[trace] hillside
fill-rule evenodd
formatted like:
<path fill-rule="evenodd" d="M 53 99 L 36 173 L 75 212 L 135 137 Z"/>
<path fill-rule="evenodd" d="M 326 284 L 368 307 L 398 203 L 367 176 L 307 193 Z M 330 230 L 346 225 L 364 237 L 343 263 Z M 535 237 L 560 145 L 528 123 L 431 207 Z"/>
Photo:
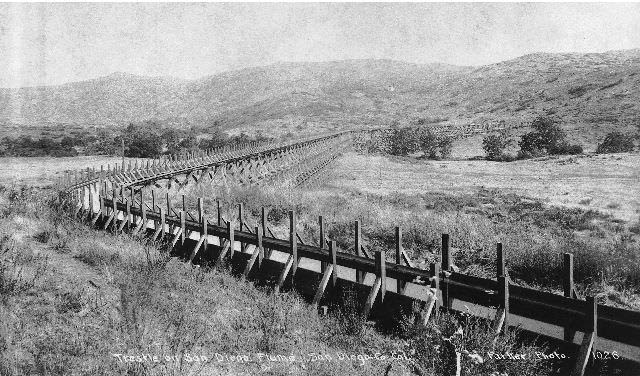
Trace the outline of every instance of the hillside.
<path fill-rule="evenodd" d="M 130 121 L 159 120 L 178 126 L 219 122 L 228 128 L 274 131 L 278 129 L 329 128 L 415 122 L 421 119 L 459 124 L 505 121 L 521 123 L 538 114 L 556 114 L 569 122 L 590 129 L 595 126 L 622 127 L 635 119 L 640 108 L 640 49 L 593 54 L 532 54 L 499 63 L 477 67 L 459 67 L 439 64 L 421 65 L 388 60 L 354 60 L 318 63 L 283 63 L 228 72 L 193 80 L 145 77 L 118 73 L 92 80 L 55 86 L 14 89 L 0 89 L 0 125 L 62 125 L 67 124 L 103 126 L 125 124 Z"/>

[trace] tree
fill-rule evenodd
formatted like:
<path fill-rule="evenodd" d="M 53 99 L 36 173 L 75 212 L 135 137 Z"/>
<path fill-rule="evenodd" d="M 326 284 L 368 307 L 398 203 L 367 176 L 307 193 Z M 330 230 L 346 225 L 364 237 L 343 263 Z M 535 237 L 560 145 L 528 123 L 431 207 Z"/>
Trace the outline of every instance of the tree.
<path fill-rule="evenodd" d="M 405 156 L 418 150 L 420 146 L 420 133 L 414 129 L 408 128 L 399 128 L 394 130 L 391 139 L 391 148 L 390 153 L 394 155 L 401 155 Z"/>
<path fill-rule="evenodd" d="M 494 134 L 486 136 L 483 140 L 483 149 L 485 150 L 487 159 L 495 161 L 504 159 L 504 150 L 513 144 L 513 140 L 509 139 L 506 133 L 502 132 L 498 134 Z"/>
<path fill-rule="evenodd" d="M 582 147 L 578 145 L 572 145 L 567 142 L 565 132 L 561 129 L 556 120 L 549 117 L 540 116 L 531 123 L 531 127 L 535 130 L 522 136 L 519 143 L 520 149 L 520 155 L 525 157 L 538 156 L 546 154 L 577 154 L 582 153 Z"/>
<path fill-rule="evenodd" d="M 125 141 L 125 156 L 135 158 L 154 158 L 161 154 L 163 146 L 162 140 L 156 129 L 150 125 L 136 126 L 131 122 L 127 128 L 126 128 L 123 136 Z"/>
<path fill-rule="evenodd" d="M 450 156 L 452 149 L 453 141 L 450 137 L 445 135 L 437 136 L 428 129 L 421 129 L 418 134 L 418 139 L 419 147 L 427 158 L 432 159 L 442 159 L 447 158 Z"/>
<path fill-rule="evenodd" d="M 620 132 L 614 131 L 607 134 L 602 143 L 599 144 L 595 152 L 599 154 L 608 153 L 612 153 L 629 152 L 633 151 L 635 146 L 633 141 L 634 137 L 632 134 L 624 134 Z"/>

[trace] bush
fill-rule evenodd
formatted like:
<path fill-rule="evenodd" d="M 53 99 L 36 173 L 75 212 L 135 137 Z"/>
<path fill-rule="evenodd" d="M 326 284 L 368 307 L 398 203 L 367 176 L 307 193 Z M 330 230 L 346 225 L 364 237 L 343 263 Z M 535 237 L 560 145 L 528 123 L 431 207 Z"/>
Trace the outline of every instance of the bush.
<path fill-rule="evenodd" d="M 505 149 L 511 145 L 513 141 L 507 137 L 506 133 L 499 133 L 501 134 L 487 135 L 483 140 L 483 149 L 486 151 L 486 159 L 496 161 L 504 159 L 504 153 Z"/>
<path fill-rule="evenodd" d="M 419 146 L 427 158 L 432 159 L 441 159 L 448 158 L 451 154 L 451 152 L 453 141 L 450 136 L 437 136 L 428 130 L 420 130 L 418 134 Z"/>
<path fill-rule="evenodd" d="M 400 155 L 405 156 L 418 150 L 422 141 L 419 133 L 415 129 L 407 128 L 400 128 L 396 129 L 391 137 L 391 148 L 390 153 L 393 155 Z"/>
<path fill-rule="evenodd" d="M 599 144 L 595 152 L 599 154 L 608 153 L 613 153 L 630 152 L 634 150 L 633 135 L 629 134 L 629 135 L 615 131 L 607 134 L 602 143 Z"/>
<path fill-rule="evenodd" d="M 549 154 L 559 155 L 566 154 L 578 154 L 582 153 L 582 147 L 579 145 L 572 145 L 567 142 L 565 133 L 560 127 L 554 119 L 547 117 L 538 117 L 532 122 L 531 127 L 535 130 L 522 136 L 519 143 L 520 149 L 519 156 L 523 157 L 544 155 Z"/>

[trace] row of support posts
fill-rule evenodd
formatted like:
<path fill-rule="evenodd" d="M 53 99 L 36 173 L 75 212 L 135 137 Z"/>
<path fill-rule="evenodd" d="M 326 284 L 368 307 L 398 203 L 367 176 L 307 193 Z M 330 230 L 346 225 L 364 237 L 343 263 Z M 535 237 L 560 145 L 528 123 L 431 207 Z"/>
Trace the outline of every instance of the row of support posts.
<path fill-rule="evenodd" d="M 76 197 L 81 200 L 80 209 L 88 211 L 88 219 L 94 224 L 98 216 L 105 218 L 104 229 L 111 225 L 116 232 L 123 231 L 125 227 L 135 227 L 134 233 L 144 232 L 147 226 L 146 209 L 144 202 L 144 192 L 140 190 L 140 200 L 139 204 L 141 211 L 139 218 L 134 218 L 131 212 L 131 206 L 134 202 L 134 190 L 130 187 L 126 200 L 124 188 L 113 187 L 112 192 L 113 201 L 111 208 L 107 208 L 101 198 L 106 196 L 107 184 L 101 181 L 78 189 Z M 448 280 L 453 270 L 450 240 L 449 234 L 442 234 L 440 263 L 431 263 L 430 268 L 430 298 L 426 303 L 422 319 L 426 323 L 430 316 L 441 309 L 449 311 L 453 300 L 448 291 Z M 509 326 L 509 278 L 506 266 L 506 258 L 502 243 L 497 243 L 496 250 L 497 309 L 495 323 L 496 336 Z M 317 307 L 327 286 L 336 287 L 339 269 L 336 261 L 337 247 L 335 241 L 326 242 L 324 218 L 319 216 L 319 246 L 324 249 L 328 243 L 328 258 L 321 260 L 321 269 L 322 277 L 312 302 Z M 572 376 L 584 375 L 584 370 L 597 337 L 597 304 L 593 297 L 587 297 L 584 328 L 585 333 Z M 299 261 L 298 252 L 298 236 L 296 228 L 297 219 L 295 212 L 289 211 L 289 236 L 290 254 L 276 287 L 276 292 L 281 289 L 286 279 L 294 280 Z M 375 252 L 375 279 L 366 302 L 363 314 L 367 317 L 377 297 L 383 302 L 386 292 L 386 252 Z M 270 231 L 267 226 L 265 207 L 262 207 L 260 223 L 254 230 L 258 240 L 249 262 L 244 271 L 245 277 L 249 275 L 254 265 L 261 266 L 265 257 L 269 257 L 262 245 L 262 238 Z M 574 264 L 573 255 L 566 253 L 563 257 L 563 289 L 565 298 L 578 299 L 575 287 L 573 275 Z M 204 245 L 206 250 L 208 231 L 203 199 L 199 197 L 197 207 L 198 211 L 197 220 L 201 223 L 200 238 L 196 246 L 191 253 L 189 261 L 193 261 L 198 251 Z M 221 215 L 220 202 L 217 200 L 218 224 L 226 223 L 229 239 L 220 256 L 221 259 L 227 254 L 232 259 L 234 254 L 234 229 L 229 221 L 225 221 Z M 183 208 L 179 212 L 180 224 L 176 231 L 169 230 L 173 236 L 172 247 L 179 241 L 183 245 L 187 236 L 185 225 L 187 214 L 183 195 Z M 395 227 L 395 261 L 398 265 L 411 263 L 402 246 L 402 231 L 400 227 Z M 158 206 L 160 213 L 160 220 L 154 220 L 154 238 L 166 236 L 166 215 L 163 207 Z M 361 226 L 360 221 L 355 221 L 355 254 L 364 257 Z M 244 221 L 244 209 L 241 203 L 238 207 L 239 231 L 250 231 Z M 566 341 L 573 342 L 576 331 L 567 325 L 564 336 Z M 406 281 L 397 280 L 396 292 L 404 295 L 406 288 Z M 356 280 L 363 284 L 365 277 L 365 271 L 356 270 Z M 120 214 L 116 204 L 119 198 L 123 199 L 125 208 Z M 154 189 L 151 191 L 152 211 L 156 208 Z M 171 201 L 167 195 L 167 212 L 172 213 Z M 97 194 L 99 202 L 98 208 L 93 203 Z M 119 214 L 123 216 L 118 226 Z M 438 300 L 438 290 L 443 298 Z M 244 251 L 244 244 L 240 249 Z"/>

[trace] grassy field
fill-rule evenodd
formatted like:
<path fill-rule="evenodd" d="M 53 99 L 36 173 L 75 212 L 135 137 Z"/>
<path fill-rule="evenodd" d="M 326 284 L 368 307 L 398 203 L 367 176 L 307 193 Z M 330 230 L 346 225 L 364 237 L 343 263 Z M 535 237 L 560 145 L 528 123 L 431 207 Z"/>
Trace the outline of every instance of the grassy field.
<path fill-rule="evenodd" d="M 276 188 L 248 188 L 193 186 L 179 193 L 186 195 L 188 209 L 195 214 L 195 197 L 203 197 L 208 216 L 215 217 L 215 199 L 221 199 L 225 218 L 234 218 L 237 214 L 236 203 L 244 202 L 249 225 L 257 223 L 262 205 L 268 209 L 268 218 L 277 235 L 285 236 L 288 227 L 287 210 L 294 209 L 300 219 L 299 230 L 307 242 L 318 243 L 317 217 L 323 215 L 328 226 L 328 236 L 336 240 L 341 251 L 353 251 L 354 236 L 353 223 L 358 219 L 362 222 L 365 247 L 370 249 L 388 251 L 394 249 L 394 226 L 402 226 L 404 234 L 404 247 L 415 261 L 424 268 L 438 259 L 441 233 L 449 233 L 453 242 L 455 263 L 464 273 L 491 277 L 495 275 L 495 243 L 502 242 L 507 253 L 507 265 L 511 276 L 517 283 L 556 292 L 561 292 L 563 252 L 575 255 L 575 277 L 580 294 L 596 295 L 601 303 L 640 310 L 640 224 L 638 220 L 638 198 L 627 193 L 640 188 L 635 167 L 640 160 L 638 155 L 564 157 L 508 163 L 477 161 L 450 161 L 432 162 L 353 154 L 344 155 L 338 165 L 325 172 L 327 183 L 315 189 L 295 190 Z M 181 195 L 173 193 L 174 207 L 181 207 Z"/>
<path fill-rule="evenodd" d="M 49 186 L 54 183 L 56 179 L 63 176 L 66 171 L 77 171 L 88 168 L 95 168 L 99 170 L 102 164 L 106 170 L 108 163 L 112 166 L 122 162 L 121 157 L 99 156 L 81 156 L 79 157 L 64 157 L 60 158 L 44 157 L 0 157 L 0 180 L 5 185 L 40 187 L 44 187 Z"/>
<path fill-rule="evenodd" d="M 116 236 L 89 228 L 84 224 L 66 217 L 50 204 L 44 192 L 31 189 L 11 190 L 3 189 L 0 195 L 0 318 L 0 375 L 213 375 L 369 375 L 376 374 L 409 375 L 418 367 L 424 375 L 450 375 L 454 366 L 456 350 L 462 354 L 462 370 L 465 375 L 513 374 L 526 375 L 548 375 L 553 365 L 550 361 L 504 361 L 487 357 L 488 351 L 532 354 L 549 349 L 520 342 L 516 332 L 511 331 L 492 346 L 493 333 L 488 324 L 463 316 L 459 318 L 443 315 L 427 327 L 405 324 L 395 333 L 382 336 L 347 307 L 322 317 L 293 293 L 275 294 L 257 289 L 249 283 L 232 276 L 226 269 L 205 270 L 171 259 L 155 244 L 125 235 Z M 387 358 L 364 359 L 377 353 Z M 402 353 L 408 355 L 402 359 L 391 358 Z"/>
<path fill-rule="evenodd" d="M 632 193 L 640 191 L 640 154 L 585 155 L 549 157 L 505 163 L 480 160 L 431 161 L 355 154 L 351 153 L 342 158 L 336 170 L 340 172 L 337 176 L 336 187 L 378 194 L 398 193 L 413 194 L 432 192 L 442 192 L 460 194 L 470 194 L 480 188 L 497 189 L 505 193 L 513 193 L 542 200 L 548 204 L 598 211 L 626 221 L 637 221 L 640 217 L 640 195 Z"/>

